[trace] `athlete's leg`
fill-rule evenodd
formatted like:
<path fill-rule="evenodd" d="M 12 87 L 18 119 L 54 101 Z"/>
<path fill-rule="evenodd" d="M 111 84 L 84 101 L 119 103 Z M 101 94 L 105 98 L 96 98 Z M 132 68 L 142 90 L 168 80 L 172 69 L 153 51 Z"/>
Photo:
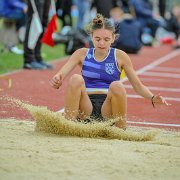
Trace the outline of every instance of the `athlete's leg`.
<path fill-rule="evenodd" d="M 64 112 L 65 118 L 69 119 L 74 120 L 79 116 L 79 113 L 82 117 L 82 113 L 84 115 L 83 118 L 90 115 L 92 111 L 92 104 L 85 89 L 85 84 L 83 79 L 81 75 L 75 74 L 73 74 L 68 83 L 67 90 L 65 96 L 65 110 Z"/>
<path fill-rule="evenodd" d="M 119 119 L 116 123 L 117 128 L 118 127 L 124 128 L 126 127 L 126 123 L 127 105 L 127 100 L 126 93 L 125 89 L 120 81 L 116 81 L 112 82 L 109 88 L 109 89 L 106 100 L 104 102 L 101 111 L 103 117 L 106 118 L 117 118 Z"/>

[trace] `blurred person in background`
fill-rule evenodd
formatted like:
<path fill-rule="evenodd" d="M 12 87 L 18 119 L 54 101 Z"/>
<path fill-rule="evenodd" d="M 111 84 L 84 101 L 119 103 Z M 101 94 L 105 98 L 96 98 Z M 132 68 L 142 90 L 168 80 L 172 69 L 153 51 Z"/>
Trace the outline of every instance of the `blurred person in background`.
<path fill-rule="evenodd" d="M 139 22 L 141 25 L 142 31 L 143 33 L 142 40 L 145 46 L 146 45 L 152 45 L 153 41 L 153 40 L 155 37 L 156 31 L 157 29 L 160 25 L 160 23 L 156 18 L 153 13 L 153 9 L 152 4 L 149 0 L 129 0 L 131 7 L 133 7 L 136 17 L 136 18 Z"/>
<path fill-rule="evenodd" d="M 118 35 L 118 36 L 114 44 L 113 43 L 113 47 L 120 49 L 126 52 L 127 53 L 138 53 L 142 46 L 141 39 L 141 27 L 139 22 L 131 15 L 130 10 L 129 13 L 126 7 L 126 13 L 124 13 L 122 9 L 119 7 L 114 7 L 116 8 L 111 9 L 110 13 L 112 22 L 115 24 L 116 28 L 116 32 Z"/>
<path fill-rule="evenodd" d="M 0 0 L 0 16 L 10 21 L 14 21 L 16 26 L 17 37 L 18 37 L 18 33 L 23 26 L 24 28 L 26 21 L 26 15 L 28 7 L 27 6 L 26 2 L 22 0 Z M 16 45 L 11 42 L 9 42 L 6 44 L 6 48 L 10 50 L 12 52 L 18 54 L 23 54 L 23 51 L 19 49 L 18 48 Z"/>
<path fill-rule="evenodd" d="M 62 27 L 67 26 L 71 26 L 73 25 L 72 20 L 71 12 L 73 5 L 73 0 L 56 0 L 56 9 L 58 18 L 62 21 Z"/>
<path fill-rule="evenodd" d="M 78 12 L 77 21 L 76 28 L 79 30 L 83 30 L 85 25 L 88 21 L 88 20 L 90 21 L 89 17 L 87 15 L 85 15 L 90 13 L 90 9 L 92 2 L 92 0 L 74 0 L 74 4 L 77 8 Z"/>
<path fill-rule="evenodd" d="M 171 13 L 170 11 L 170 16 L 166 19 L 167 21 L 167 28 L 165 28 L 169 31 L 174 33 L 175 35 L 176 41 L 176 45 L 175 43 L 174 48 L 180 48 L 180 4 L 175 4 L 172 8 Z"/>
<path fill-rule="evenodd" d="M 159 0 L 158 3 L 159 13 L 161 17 L 165 18 L 166 6 L 166 0 Z"/>
<path fill-rule="evenodd" d="M 25 37 L 24 44 L 24 68 L 27 69 L 51 69 L 52 67 L 52 65 L 44 62 L 42 56 L 41 57 L 41 52 L 42 44 L 41 39 L 43 35 L 48 23 L 49 11 L 51 3 L 51 0 L 28 0 L 28 4 L 27 21 Z M 33 49 L 29 48 L 28 44 L 30 31 L 31 26 L 31 22 L 33 18 L 34 11 L 33 8 L 32 3 L 34 3 L 35 7 L 37 10 L 40 20 L 43 29 L 42 32 L 38 38 L 37 42 L 34 48 Z"/>
<path fill-rule="evenodd" d="M 122 3 L 121 0 L 93 0 L 92 5 L 92 7 L 96 8 L 97 12 L 98 13 L 102 14 L 104 17 L 109 18 L 110 18 L 110 10 L 115 7 L 119 6 L 119 8 Z"/>

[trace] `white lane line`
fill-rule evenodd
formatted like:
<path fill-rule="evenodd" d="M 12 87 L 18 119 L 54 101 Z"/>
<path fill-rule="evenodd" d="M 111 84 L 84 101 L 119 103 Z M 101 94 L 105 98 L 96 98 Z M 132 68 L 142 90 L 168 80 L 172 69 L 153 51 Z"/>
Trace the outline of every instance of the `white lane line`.
<path fill-rule="evenodd" d="M 148 86 L 147 85 L 148 89 L 153 90 L 163 91 L 172 92 L 180 92 L 180 88 L 166 88 L 158 87 Z M 134 88 L 130 85 L 124 85 L 125 88 L 133 89 Z"/>
<path fill-rule="evenodd" d="M 180 50 L 176 50 L 160 58 L 155 60 L 155 61 L 151 63 L 136 71 L 137 76 L 138 75 L 142 74 L 147 71 L 155 67 L 160 64 L 172 59 L 173 58 L 179 55 L 180 54 Z M 128 80 L 127 76 L 126 78 L 122 79 L 122 82 L 124 82 Z"/>
<path fill-rule="evenodd" d="M 60 113 L 64 112 L 64 108 L 61 109 L 57 112 L 62 112 Z"/>
<path fill-rule="evenodd" d="M 137 71 L 136 70 L 137 75 L 144 73 L 146 71 L 151 69 L 160 64 L 172 59 L 173 58 L 179 55 L 180 54 L 180 50 L 175 50 L 177 51 L 173 51 L 173 52 L 166 55 L 162 57 L 147 65 Z"/>
<path fill-rule="evenodd" d="M 140 74 L 142 74 L 146 71 L 153 68 L 158 65 L 171 59 L 175 57 L 180 54 L 180 51 L 178 50 L 174 51 L 173 52 L 162 57 L 149 64 L 138 70 L 135 72 L 139 75 Z M 172 101 L 176 101 L 180 102 L 180 98 L 167 97 L 164 99 Z M 132 98 L 144 98 L 138 95 L 128 94 L 127 97 Z M 128 80 L 127 77 L 123 79 L 122 82 L 124 82 Z M 57 112 L 62 112 L 64 111 L 64 107 L 63 109 L 61 109 Z"/>
<path fill-rule="evenodd" d="M 175 101 L 180 102 L 180 98 L 169 97 L 165 97 L 166 100 L 171 101 Z M 130 98 L 144 98 L 142 96 L 134 94 L 128 94 L 127 97 Z"/>
<path fill-rule="evenodd" d="M 127 121 L 128 124 L 132 124 L 145 125 L 151 125 L 158 126 L 173 127 L 180 127 L 180 124 L 171 124 L 161 123 L 147 122 L 141 122 L 131 121 Z M 58 111 L 59 112 L 64 112 L 64 108 Z"/>
<path fill-rule="evenodd" d="M 127 123 L 132 124 L 145 125 L 150 125 L 159 126 L 172 127 L 180 127 L 180 124 L 171 124 L 161 123 L 147 122 L 139 122 L 131 121 L 127 121 Z"/>
<path fill-rule="evenodd" d="M 180 127 L 180 124 L 169 124 L 161 123 L 147 122 L 141 122 L 131 121 L 127 121 L 127 123 L 131 124 L 135 124 L 148 125 L 162 126 L 173 127 Z M 64 108 L 58 111 L 59 112 L 64 112 Z"/>
<path fill-rule="evenodd" d="M 145 72 L 141 75 L 146 76 L 154 76 L 163 77 L 176 78 L 180 78 L 180 74 L 170 73 L 154 72 Z"/>
<path fill-rule="evenodd" d="M 180 102 L 180 98 L 169 97 L 165 97 L 166 100 L 171 101 L 175 101 Z M 134 94 L 128 94 L 127 97 L 130 98 L 144 98 L 142 96 Z M 58 111 L 59 112 L 64 112 L 64 108 L 63 108 Z"/>
<path fill-rule="evenodd" d="M 180 98 L 169 97 L 165 97 L 166 100 L 171 101 L 175 101 L 180 102 Z M 144 98 L 142 96 L 134 94 L 128 94 L 127 97 L 130 98 Z M 58 111 L 59 112 L 64 112 L 64 108 L 63 108 Z"/>
<path fill-rule="evenodd" d="M 150 77 L 151 78 L 146 77 L 148 78 L 144 77 L 139 77 L 141 81 L 152 82 L 167 82 L 176 83 L 177 85 L 177 80 L 175 79 L 170 79 L 162 78 L 158 78 L 154 77 L 156 78 Z"/>
<path fill-rule="evenodd" d="M 154 67 L 153 71 L 154 70 L 157 70 L 163 72 L 175 72 L 180 73 L 180 68 L 168 67 Z"/>

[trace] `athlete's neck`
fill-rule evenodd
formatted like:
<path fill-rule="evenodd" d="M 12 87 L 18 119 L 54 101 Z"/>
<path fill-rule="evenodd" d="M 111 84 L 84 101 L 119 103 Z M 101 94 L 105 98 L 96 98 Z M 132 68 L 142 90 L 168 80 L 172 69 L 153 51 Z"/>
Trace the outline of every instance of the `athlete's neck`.
<path fill-rule="evenodd" d="M 105 59 L 107 56 L 109 52 L 109 48 L 108 50 L 101 51 L 96 49 L 94 51 L 94 57 L 97 61 L 101 61 Z"/>

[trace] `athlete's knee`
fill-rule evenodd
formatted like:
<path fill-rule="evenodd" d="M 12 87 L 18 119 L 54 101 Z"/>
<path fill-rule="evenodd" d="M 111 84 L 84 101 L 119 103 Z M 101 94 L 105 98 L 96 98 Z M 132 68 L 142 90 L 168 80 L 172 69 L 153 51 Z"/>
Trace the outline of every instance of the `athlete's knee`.
<path fill-rule="evenodd" d="M 73 74 L 69 80 L 69 83 L 68 84 L 70 87 L 77 88 L 81 87 L 84 83 L 84 81 L 81 75 L 77 74 L 74 74 L 74 76 Z"/>
<path fill-rule="evenodd" d="M 109 89 L 112 94 L 116 96 L 124 96 L 126 93 L 126 91 L 123 85 L 120 81 L 115 81 L 111 83 Z"/>

